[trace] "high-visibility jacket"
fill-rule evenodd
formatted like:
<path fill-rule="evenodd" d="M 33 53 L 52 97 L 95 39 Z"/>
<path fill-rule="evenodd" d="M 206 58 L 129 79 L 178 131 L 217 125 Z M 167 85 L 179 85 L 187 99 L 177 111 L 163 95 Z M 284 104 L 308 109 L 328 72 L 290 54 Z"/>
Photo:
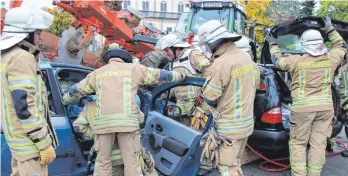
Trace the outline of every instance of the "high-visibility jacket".
<path fill-rule="evenodd" d="M 213 62 L 209 68 L 208 77 L 204 87 L 203 94 L 204 98 L 208 105 L 215 106 L 214 115 L 216 123 L 216 129 L 218 133 L 233 139 L 241 139 L 247 137 L 252 134 L 254 123 L 254 101 L 256 90 L 260 77 L 260 73 L 256 64 L 251 59 L 249 54 L 244 51 L 237 49 L 234 43 L 227 42 L 221 45 L 213 56 Z"/>
<path fill-rule="evenodd" d="M 96 103 L 95 101 L 86 105 L 81 112 L 76 120 L 75 120 L 73 124 L 74 128 L 75 126 L 79 128 L 79 131 L 84 135 L 82 136 L 86 138 L 84 139 L 92 139 L 94 138 L 94 134 L 93 129 L 94 118 L 97 110 Z M 123 164 L 121 152 L 117 143 L 115 144 L 114 145 L 114 149 L 112 152 L 112 160 L 113 166 Z"/>
<path fill-rule="evenodd" d="M 183 73 L 188 76 L 193 77 L 202 77 L 201 73 L 208 67 L 210 66 L 209 60 L 203 54 L 198 51 L 191 49 L 186 49 L 181 53 L 183 53 L 173 64 L 173 71 L 180 73 Z M 194 105 L 195 100 L 197 96 L 197 92 L 200 88 L 201 87 L 193 86 L 180 86 L 172 89 L 170 97 L 175 97 L 177 101 L 176 105 L 181 109 L 181 113 L 182 115 L 186 115 L 190 112 Z M 205 110 L 207 106 L 207 105 L 203 102 L 202 106 Z"/>
<path fill-rule="evenodd" d="M 49 109 L 46 92 L 46 88 L 41 76 L 40 68 L 33 54 L 30 53 L 17 46 L 15 46 L 7 50 L 1 52 L 1 80 L 2 84 L 1 91 L 1 125 L 13 157 L 17 160 L 21 161 L 25 161 L 39 156 L 39 151 L 46 148 L 50 145 L 57 146 L 57 139 L 51 122 L 49 116 Z"/>
<path fill-rule="evenodd" d="M 97 109 L 96 116 L 94 120 L 94 129 L 96 134 L 104 134 L 118 132 L 132 132 L 139 129 L 139 118 L 140 114 L 136 103 L 136 98 L 138 87 L 141 85 L 151 85 L 159 82 L 160 81 L 179 81 L 183 79 L 180 73 L 172 72 L 164 70 L 149 68 L 139 64 L 134 64 L 124 63 L 122 59 L 118 58 L 111 58 L 108 64 L 98 69 L 87 75 L 87 77 L 78 83 L 69 88 L 67 93 L 63 94 L 63 103 L 67 104 L 75 100 L 79 96 L 87 94 L 96 93 L 96 101 Z"/>
<path fill-rule="evenodd" d="M 344 40 L 335 30 L 329 34 L 329 38 L 333 44 L 333 48 L 325 54 L 317 57 L 312 56 L 307 53 L 303 55 L 282 55 L 277 45 L 271 46 L 271 55 L 276 58 L 276 67 L 285 71 L 288 71 L 292 77 L 291 88 L 291 93 L 293 101 L 292 107 L 292 111 L 297 112 L 309 112 L 318 111 L 333 110 L 333 105 L 331 87 L 333 80 L 334 73 L 343 60 L 347 50 L 343 48 Z"/>

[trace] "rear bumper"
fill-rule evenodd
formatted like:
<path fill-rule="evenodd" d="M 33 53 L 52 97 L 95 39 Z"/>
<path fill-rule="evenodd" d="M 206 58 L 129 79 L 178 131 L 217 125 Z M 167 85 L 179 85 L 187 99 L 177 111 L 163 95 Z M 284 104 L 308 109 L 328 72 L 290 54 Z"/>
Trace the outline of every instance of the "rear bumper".
<path fill-rule="evenodd" d="M 258 150 L 277 151 L 288 149 L 289 133 L 286 131 L 273 131 L 257 130 L 255 129 L 252 135 L 249 137 L 248 142 L 249 145 Z"/>

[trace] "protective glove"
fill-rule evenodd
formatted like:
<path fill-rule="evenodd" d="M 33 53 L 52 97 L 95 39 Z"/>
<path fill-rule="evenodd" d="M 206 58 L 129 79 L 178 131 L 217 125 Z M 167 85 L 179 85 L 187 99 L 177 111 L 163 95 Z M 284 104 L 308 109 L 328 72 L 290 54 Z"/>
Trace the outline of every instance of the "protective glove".
<path fill-rule="evenodd" d="M 50 145 L 49 147 L 40 151 L 40 157 L 41 159 L 40 164 L 43 165 L 47 165 L 53 162 L 56 157 L 56 154 L 54 148 Z"/>
<path fill-rule="evenodd" d="M 322 18 L 322 19 L 324 23 L 324 27 L 322 28 L 320 29 L 324 31 L 325 31 L 326 34 L 330 32 L 332 30 L 333 26 L 332 25 L 331 18 L 327 16 L 325 17 Z"/>
<path fill-rule="evenodd" d="M 276 44 L 277 42 L 277 40 L 271 33 L 270 31 L 266 36 L 265 38 L 266 42 L 267 40 L 270 46 Z"/>

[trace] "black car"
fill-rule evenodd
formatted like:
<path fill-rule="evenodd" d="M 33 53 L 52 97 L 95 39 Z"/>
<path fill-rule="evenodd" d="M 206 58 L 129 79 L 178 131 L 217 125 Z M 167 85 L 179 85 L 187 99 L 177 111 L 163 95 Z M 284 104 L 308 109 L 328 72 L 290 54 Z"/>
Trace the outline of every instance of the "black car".
<path fill-rule="evenodd" d="M 256 95 L 254 110 L 256 120 L 255 123 L 254 133 L 249 138 L 248 143 L 253 147 L 260 150 L 267 150 L 274 151 L 286 149 L 288 148 L 289 133 L 289 121 L 291 117 L 290 107 L 292 102 L 289 86 L 290 75 L 289 74 L 275 68 L 271 60 L 269 44 L 266 41 L 262 49 L 261 62 L 260 66 L 261 80 L 259 88 Z M 325 36 L 323 31 L 319 29 L 324 26 L 320 17 L 306 17 L 301 19 L 285 21 L 279 24 L 271 29 L 272 34 L 278 38 L 278 43 L 282 53 L 293 54 L 303 54 L 299 41 L 301 34 L 308 29 L 316 29 L 322 32 L 323 36 Z M 334 102 L 335 116 L 333 123 L 333 128 L 332 137 L 335 137 L 342 129 L 343 124 L 335 119 L 340 119 L 340 101 L 339 92 L 332 85 L 332 94 Z M 348 23 L 332 20 L 332 22 L 336 29 L 346 41 L 348 38 Z M 286 46 L 290 45 L 293 46 L 290 50 Z M 329 40 L 326 37 L 325 41 Z"/>

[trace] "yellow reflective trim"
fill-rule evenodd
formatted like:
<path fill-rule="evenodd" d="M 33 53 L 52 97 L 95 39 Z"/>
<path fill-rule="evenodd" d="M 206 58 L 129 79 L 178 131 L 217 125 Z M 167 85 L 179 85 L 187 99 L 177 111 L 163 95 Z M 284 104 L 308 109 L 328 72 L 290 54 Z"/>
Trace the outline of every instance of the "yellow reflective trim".
<path fill-rule="evenodd" d="M 3 90 L 2 88 L 3 105 L 4 110 L 3 114 L 4 112 L 5 123 L 3 125 L 5 128 L 10 138 L 13 138 L 14 136 L 13 132 L 12 131 L 12 126 L 11 121 L 9 117 L 9 108 L 7 102 L 8 104 L 7 98 L 5 92 L 4 88 Z M 6 136 L 6 133 L 5 134 Z"/>
<path fill-rule="evenodd" d="M 237 79 L 245 75 L 246 74 L 251 72 L 252 73 L 255 75 L 259 75 L 259 71 L 254 68 L 254 64 L 248 64 L 244 66 L 236 69 L 232 70 L 232 75 L 234 79 Z"/>
<path fill-rule="evenodd" d="M 325 60 L 327 61 L 318 61 L 304 62 L 298 63 L 297 66 L 299 69 L 316 68 L 324 68 L 331 67 L 332 64 L 330 60 Z"/>
<path fill-rule="evenodd" d="M 97 89 L 96 96 L 97 94 L 96 103 L 97 110 L 96 112 L 96 116 L 99 116 L 101 113 L 101 98 L 102 100 L 101 93 L 102 93 L 101 80 L 98 80 L 97 83 Z"/>
<path fill-rule="evenodd" d="M 224 165 L 223 168 L 222 176 L 230 176 L 229 171 L 229 169 L 227 165 Z"/>
<path fill-rule="evenodd" d="M 220 86 L 213 84 L 210 80 L 207 85 L 209 87 L 220 93 L 224 92 L 223 91 L 223 87 L 222 89 Z"/>
<path fill-rule="evenodd" d="M 306 75 L 304 70 L 299 70 L 299 78 L 298 83 L 299 81 L 298 97 L 305 97 L 305 93 L 306 79 Z"/>
<path fill-rule="evenodd" d="M 23 80 L 30 79 L 36 81 L 36 77 L 34 76 L 9 76 L 8 80 L 11 81 L 19 80 Z"/>
<path fill-rule="evenodd" d="M 131 84 L 132 82 L 131 78 L 125 77 L 124 76 L 123 85 L 123 100 L 124 110 L 124 114 L 131 114 L 131 110 L 132 96 Z"/>
<path fill-rule="evenodd" d="M 6 64 L 0 63 L 0 72 L 6 72 L 7 66 Z"/>
<path fill-rule="evenodd" d="M 131 71 L 105 71 L 107 72 L 98 73 L 96 76 L 96 80 L 100 80 L 101 78 L 108 77 L 131 77 Z"/>

